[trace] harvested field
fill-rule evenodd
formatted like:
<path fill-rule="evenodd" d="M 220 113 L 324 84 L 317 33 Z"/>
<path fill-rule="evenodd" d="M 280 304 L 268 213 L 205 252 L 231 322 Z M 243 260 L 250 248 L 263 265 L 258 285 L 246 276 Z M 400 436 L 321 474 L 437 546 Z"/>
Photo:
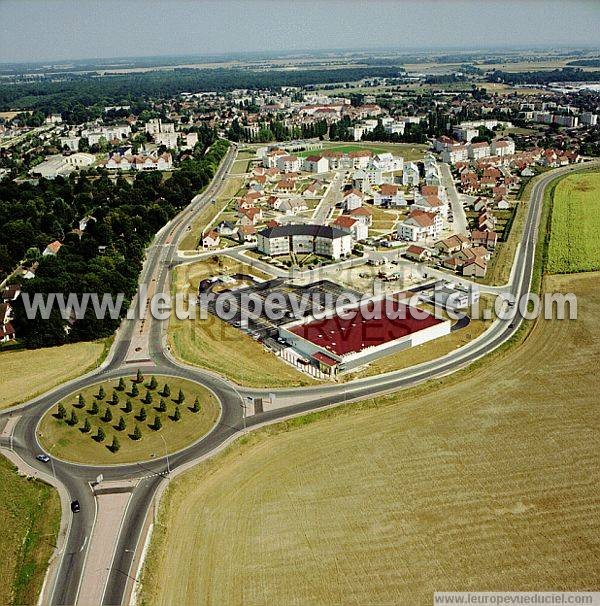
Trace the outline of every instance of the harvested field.
<path fill-rule="evenodd" d="M 469 371 L 409 391 L 266 428 L 172 482 L 162 507 L 143 578 L 142 603 L 155 605 L 188 604 L 430 604 L 434 590 L 591 590 L 600 585 L 600 473 L 597 463 L 600 453 L 600 410 L 595 403 L 600 385 L 600 327 L 596 320 L 600 311 L 599 274 L 551 277 L 546 285 L 549 291 L 575 292 L 579 297 L 578 321 L 541 321 L 521 345 L 483 361 Z"/>

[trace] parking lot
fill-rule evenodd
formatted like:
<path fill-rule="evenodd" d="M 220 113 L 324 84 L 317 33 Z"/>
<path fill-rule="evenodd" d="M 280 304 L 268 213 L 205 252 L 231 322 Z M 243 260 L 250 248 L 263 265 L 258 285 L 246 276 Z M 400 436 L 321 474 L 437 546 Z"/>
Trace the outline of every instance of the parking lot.
<path fill-rule="evenodd" d="M 360 292 L 347 288 L 328 280 L 321 280 L 305 286 L 299 286 L 287 283 L 283 279 L 278 278 L 266 282 L 232 290 L 221 290 L 220 299 L 208 301 L 208 311 L 237 328 L 243 330 L 275 351 L 283 348 L 284 344 L 278 341 L 278 326 L 312 315 L 316 311 L 322 311 L 329 308 L 343 293 L 358 297 L 362 296 Z"/>

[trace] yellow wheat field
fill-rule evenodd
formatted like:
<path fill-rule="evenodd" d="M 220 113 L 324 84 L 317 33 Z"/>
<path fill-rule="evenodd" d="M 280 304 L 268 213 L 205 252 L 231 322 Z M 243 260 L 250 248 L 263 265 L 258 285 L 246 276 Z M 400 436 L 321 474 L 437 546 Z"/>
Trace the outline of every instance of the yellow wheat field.
<path fill-rule="evenodd" d="M 410 605 L 431 604 L 434 590 L 597 590 L 600 585 L 600 346 L 600 293 L 597 288 L 600 274 L 554 276 L 546 286 L 578 293 L 580 319 L 574 322 L 541 322 L 522 345 L 479 365 L 476 369 L 428 386 L 332 414 L 289 431 L 266 430 L 214 460 L 195 469 L 173 482 L 164 503 L 143 574 L 142 603 L 150 605 Z"/>

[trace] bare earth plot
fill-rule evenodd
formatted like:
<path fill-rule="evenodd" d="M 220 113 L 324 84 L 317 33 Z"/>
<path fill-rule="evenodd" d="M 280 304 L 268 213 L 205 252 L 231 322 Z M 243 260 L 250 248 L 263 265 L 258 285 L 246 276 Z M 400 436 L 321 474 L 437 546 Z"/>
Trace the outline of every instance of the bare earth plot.
<path fill-rule="evenodd" d="M 94 366 L 101 357 L 105 349 L 105 341 L 85 342 L 35 350 L 8 351 L 0 353 L 0 373 L 2 389 L 0 391 L 0 409 L 26 401 L 66 381 L 77 377 Z"/>
<path fill-rule="evenodd" d="M 541 321 L 522 345 L 490 358 L 469 371 L 408 392 L 298 420 L 248 436 L 245 442 L 174 481 L 163 505 L 143 576 L 143 603 L 155 605 L 262 604 L 431 604 L 433 590 L 591 590 L 600 585 L 600 408 L 596 405 L 600 382 L 599 273 L 551 277 L 546 289 L 578 293 L 580 318 L 576 321 Z"/>

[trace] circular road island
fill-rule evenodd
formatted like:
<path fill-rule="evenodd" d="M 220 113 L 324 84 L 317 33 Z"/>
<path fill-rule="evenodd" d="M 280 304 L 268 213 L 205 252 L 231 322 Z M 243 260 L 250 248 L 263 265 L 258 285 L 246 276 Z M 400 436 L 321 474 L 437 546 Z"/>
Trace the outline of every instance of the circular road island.
<path fill-rule="evenodd" d="M 50 408 L 41 419 L 37 429 L 37 437 L 42 448 L 51 456 L 69 462 L 99 465 L 121 464 L 145 461 L 176 452 L 199 440 L 213 428 L 219 418 L 220 406 L 218 399 L 211 391 L 197 383 L 176 377 L 159 375 L 143 376 L 139 371 L 136 376 L 101 382 L 73 393 Z"/>

